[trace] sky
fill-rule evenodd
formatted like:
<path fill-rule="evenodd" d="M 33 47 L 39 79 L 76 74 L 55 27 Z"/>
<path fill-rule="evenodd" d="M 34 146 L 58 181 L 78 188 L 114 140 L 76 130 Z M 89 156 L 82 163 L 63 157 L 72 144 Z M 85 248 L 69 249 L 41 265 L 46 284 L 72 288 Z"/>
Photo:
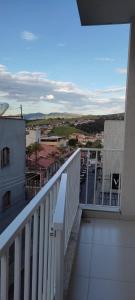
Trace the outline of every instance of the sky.
<path fill-rule="evenodd" d="M 77 7 L 76 0 L 61 0 L 57 1 L 51 0 L 25 0 L 21 1 L 15 0 L 6 0 L 1 2 L 0 21 L 0 102 L 7 102 L 11 106 L 9 111 L 16 112 L 21 103 L 23 108 L 23 113 L 40 112 L 44 113 L 57 112 L 66 112 L 84 114 L 103 114 L 123 112 L 125 109 L 125 93 L 127 66 L 129 31 L 129 25 L 89 26 L 81 26 Z"/>

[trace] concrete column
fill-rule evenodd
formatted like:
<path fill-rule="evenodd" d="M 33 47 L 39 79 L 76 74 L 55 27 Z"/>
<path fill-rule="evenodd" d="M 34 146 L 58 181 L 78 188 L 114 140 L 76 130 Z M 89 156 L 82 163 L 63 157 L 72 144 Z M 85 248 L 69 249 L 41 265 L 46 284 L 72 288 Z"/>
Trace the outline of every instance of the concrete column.
<path fill-rule="evenodd" d="M 135 217 L 135 18 L 133 18 L 130 29 L 129 52 L 128 68 L 127 81 L 126 100 L 126 104 L 125 127 L 125 139 L 124 152 L 123 169 L 122 188 L 121 207 L 122 211 L 122 215 L 131 217 Z"/>

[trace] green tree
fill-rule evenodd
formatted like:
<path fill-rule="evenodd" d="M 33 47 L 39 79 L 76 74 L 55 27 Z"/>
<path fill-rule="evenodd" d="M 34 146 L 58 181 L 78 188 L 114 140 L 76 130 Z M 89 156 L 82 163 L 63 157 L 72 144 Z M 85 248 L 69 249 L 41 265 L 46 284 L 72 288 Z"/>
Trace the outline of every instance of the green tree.
<path fill-rule="evenodd" d="M 77 139 L 69 139 L 68 144 L 70 147 L 76 147 L 78 142 Z"/>
<path fill-rule="evenodd" d="M 35 168 L 37 165 L 38 152 L 39 152 L 43 149 L 41 145 L 42 144 L 40 144 L 36 142 L 34 143 L 29 145 L 26 149 L 26 153 L 29 158 L 32 154 L 35 154 Z"/>
<path fill-rule="evenodd" d="M 93 144 L 91 141 L 88 141 L 85 146 L 87 148 L 91 148 Z"/>
<path fill-rule="evenodd" d="M 97 141 L 93 142 L 92 147 L 95 148 L 102 148 L 102 145 L 100 140 L 95 140 Z"/>

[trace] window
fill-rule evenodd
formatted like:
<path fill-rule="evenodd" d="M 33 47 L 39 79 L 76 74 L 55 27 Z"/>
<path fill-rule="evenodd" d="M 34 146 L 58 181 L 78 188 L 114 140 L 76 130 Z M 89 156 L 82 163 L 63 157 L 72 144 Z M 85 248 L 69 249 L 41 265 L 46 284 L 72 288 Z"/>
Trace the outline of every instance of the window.
<path fill-rule="evenodd" d="M 10 159 L 10 149 L 7 147 L 6 147 L 2 149 L 1 152 L 1 167 L 3 168 L 9 165 Z"/>
<path fill-rule="evenodd" d="M 11 203 L 11 193 L 12 192 L 8 191 L 4 194 L 3 199 L 3 209 L 6 209 L 10 207 Z"/>

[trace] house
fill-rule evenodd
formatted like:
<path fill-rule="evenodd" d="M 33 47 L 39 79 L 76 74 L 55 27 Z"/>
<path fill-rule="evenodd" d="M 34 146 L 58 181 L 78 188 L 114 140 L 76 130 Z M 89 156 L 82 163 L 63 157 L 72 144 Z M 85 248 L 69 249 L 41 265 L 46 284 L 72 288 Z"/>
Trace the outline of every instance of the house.
<path fill-rule="evenodd" d="M 40 181 L 41 179 L 40 185 L 43 186 L 54 173 L 55 173 L 59 166 L 59 162 L 58 161 L 60 156 L 60 152 L 58 148 L 58 147 L 50 145 L 42 144 L 41 145 L 41 150 L 37 151 L 36 155 L 35 157 L 35 153 L 34 153 L 29 156 L 27 156 L 27 166 L 29 171 L 31 170 L 35 171 L 34 170 L 39 173 L 40 171 Z"/>
<path fill-rule="evenodd" d="M 67 142 L 64 136 L 51 136 L 45 137 L 47 136 L 43 137 L 42 135 L 41 140 L 42 145 L 43 143 L 47 145 L 55 146 L 60 147 L 66 147 L 67 143 Z"/>
<path fill-rule="evenodd" d="M 30 144 L 39 143 L 40 143 L 41 135 L 40 130 L 39 128 L 36 128 L 32 129 L 26 129 L 26 146 L 27 148 Z"/>

